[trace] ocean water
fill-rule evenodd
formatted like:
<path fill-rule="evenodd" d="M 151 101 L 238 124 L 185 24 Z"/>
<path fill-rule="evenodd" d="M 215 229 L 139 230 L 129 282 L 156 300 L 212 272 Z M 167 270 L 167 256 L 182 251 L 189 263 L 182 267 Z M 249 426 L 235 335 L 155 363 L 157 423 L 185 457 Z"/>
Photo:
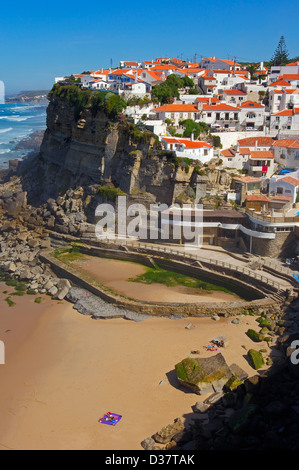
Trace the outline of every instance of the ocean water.
<path fill-rule="evenodd" d="M 21 159 L 31 150 L 14 150 L 16 144 L 37 130 L 46 130 L 46 106 L 21 104 L 0 104 L 0 169 L 8 168 L 8 160 Z"/>

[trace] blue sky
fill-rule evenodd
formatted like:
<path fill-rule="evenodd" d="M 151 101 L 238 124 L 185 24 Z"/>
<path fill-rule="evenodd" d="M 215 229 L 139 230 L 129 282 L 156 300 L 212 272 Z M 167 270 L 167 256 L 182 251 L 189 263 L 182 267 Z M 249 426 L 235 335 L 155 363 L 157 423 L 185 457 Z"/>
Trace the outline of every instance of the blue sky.
<path fill-rule="evenodd" d="M 150 59 L 163 56 L 177 56 L 193 60 L 196 53 L 198 59 L 202 56 L 217 56 L 224 59 L 236 57 L 240 61 L 258 61 L 270 59 L 277 45 L 281 35 L 285 36 L 286 44 L 291 57 L 299 55 L 299 35 L 298 31 L 299 1 L 288 2 L 286 8 L 278 0 L 226 1 L 198 1 L 185 3 L 177 0 L 145 2 L 138 0 L 108 2 L 99 0 L 86 2 L 76 0 L 59 2 L 47 1 L 15 1 L 10 3 L 6 2 L 1 4 L 0 15 L 0 38 L 1 44 L 0 67 L 0 80 L 4 81 L 8 94 L 22 90 L 47 89 L 51 88 L 55 77 L 110 66 L 111 58 L 113 67 L 117 66 L 120 60 L 137 60 Z"/>

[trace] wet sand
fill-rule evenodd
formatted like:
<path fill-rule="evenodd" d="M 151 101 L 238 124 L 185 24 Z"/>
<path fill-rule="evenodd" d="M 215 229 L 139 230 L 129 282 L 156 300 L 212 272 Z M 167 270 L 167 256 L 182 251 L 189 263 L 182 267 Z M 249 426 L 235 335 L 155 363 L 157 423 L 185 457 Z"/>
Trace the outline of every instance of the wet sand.
<path fill-rule="evenodd" d="M 125 261 L 107 259 L 96 257 L 84 256 L 81 260 L 73 261 L 71 264 L 82 272 L 92 276 L 95 279 L 115 292 L 122 295 L 133 299 L 150 302 L 192 303 L 203 302 L 230 302 L 240 300 L 239 296 L 221 291 L 210 291 L 206 292 L 201 289 L 183 286 L 175 286 L 171 287 L 158 283 L 148 284 L 128 281 L 131 277 L 133 279 L 147 272 L 145 267 L 139 264 Z"/>
<path fill-rule="evenodd" d="M 34 300 L 28 296 L 16 299 L 17 306 L 9 308 L 0 293 L 0 339 L 6 343 L 6 365 L 0 365 L 0 449 L 66 450 L 142 450 L 140 442 L 180 416 L 187 423 L 197 415 L 191 413 L 192 407 L 197 401 L 205 398 L 178 387 L 174 369 L 175 364 L 190 355 L 190 351 L 200 349 L 202 358 L 210 355 L 203 347 L 214 337 L 224 333 L 229 341 L 228 347 L 221 350 L 229 365 L 235 362 L 252 376 L 256 373 L 247 362 L 243 345 L 248 349 L 254 346 L 245 333 L 249 327 L 256 328 L 255 317 L 243 317 L 239 325 L 230 324 L 231 319 L 222 319 L 216 322 L 211 319 L 190 318 L 173 320 L 163 318 L 149 319 L 143 322 L 134 322 L 122 319 L 104 320 L 93 320 L 77 313 L 71 304 L 47 300 L 41 305 L 34 304 Z M 97 420 L 108 411 L 124 416 L 116 427 L 99 424 Z M 260 343 L 259 348 L 267 347 L 264 343 Z M 191 322 L 192 328 L 184 328 Z"/>

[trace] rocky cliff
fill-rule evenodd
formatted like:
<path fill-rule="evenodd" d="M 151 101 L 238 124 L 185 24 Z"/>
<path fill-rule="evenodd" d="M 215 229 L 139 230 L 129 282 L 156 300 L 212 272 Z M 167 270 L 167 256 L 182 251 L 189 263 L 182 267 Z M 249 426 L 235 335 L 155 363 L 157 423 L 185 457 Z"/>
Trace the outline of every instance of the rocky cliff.
<path fill-rule="evenodd" d="M 87 104 L 78 112 L 75 103 L 52 91 L 49 96 L 50 100 L 47 112 L 47 128 L 38 157 L 23 174 L 23 185 L 28 194 L 28 201 L 44 202 L 50 197 L 56 197 L 71 188 L 99 185 L 111 185 L 127 194 L 144 196 L 148 195 L 150 201 L 171 203 L 178 199 L 182 202 L 194 197 L 197 187 L 204 183 L 206 187 L 207 172 L 198 171 L 201 166 L 177 158 L 170 152 L 163 151 L 157 137 L 145 129 L 140 129 L 121 117 L 113 120 L 102 110 Z M 223 182 L 226 187 L 230 185 L 230 179 L 214 171 L 211 177 L 211 184 Z"/>

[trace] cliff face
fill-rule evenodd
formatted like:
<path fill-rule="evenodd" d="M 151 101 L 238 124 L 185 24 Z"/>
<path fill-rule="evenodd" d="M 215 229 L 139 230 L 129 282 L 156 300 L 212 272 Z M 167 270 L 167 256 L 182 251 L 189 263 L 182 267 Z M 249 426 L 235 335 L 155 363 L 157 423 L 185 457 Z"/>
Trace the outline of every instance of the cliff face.
<path fill-rule="evenodd" d="M 70 101 L 51 92 L 47 114 L 47 127 L 39 156 L 23 174 L 23 188 L 28 194 L 28 201 L 32 204 L 37 205 L 63 194 L 69 189 L 105 186 L 112 185 L 137 200 L 170 204 L 176 202 L 192 202 L 198 189 L 203 193 L 208 185 L 213 186 L 217 182 L 228 187 L 231 179 L 223 179 L 220 173 L 214 171 L 209 175 L 208 168 L 204 177 L 199 175 L 197 166 L 178 160 L 172 153 L 163 151 L 157 137 L 145 129 L 141 130 L 124 119 L 110 120 L 106 113 L 89 105 L 83 107 L 78 114 Z"/>

